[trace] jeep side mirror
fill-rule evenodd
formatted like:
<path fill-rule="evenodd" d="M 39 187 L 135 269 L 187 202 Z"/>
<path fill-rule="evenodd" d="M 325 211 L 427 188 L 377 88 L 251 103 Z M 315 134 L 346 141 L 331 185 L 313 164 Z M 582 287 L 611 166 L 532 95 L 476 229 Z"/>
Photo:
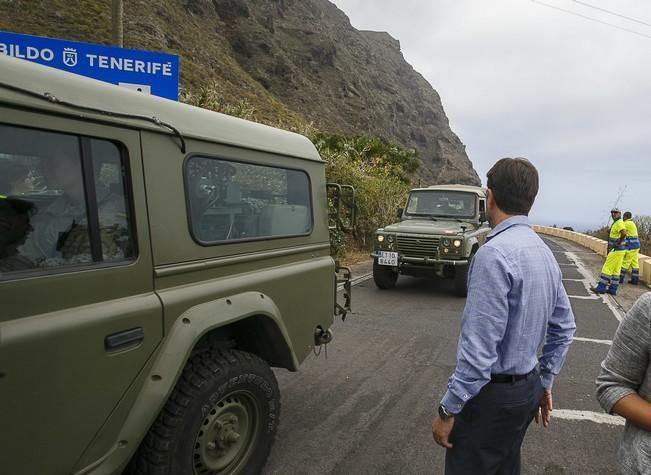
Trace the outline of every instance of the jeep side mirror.
<path fill-rule="evenodd" d="M 479 218 L 480 224 L 482 224 L 487 221 L 487 218 L 485 206 L 485 201 L 480 199 L 479 204 Z"/>
<path fill-rule="evenodd" d="M 401 219 L 403 214 L 404 208 L 398 208 L 397 211 L 397 216 L 400 220 Z"/>
<path fill-rule="evenodd" d="M 337 183 L 327 183 L 326 185 L 328 204 L 328 224 L 330 230 L 339 230 L 343 232 L 352 232 L 353 236 L 356 236 L 356 212 L 357 208 L 355 196 L 355 189 L 350 185 L 341 185 Z"/>

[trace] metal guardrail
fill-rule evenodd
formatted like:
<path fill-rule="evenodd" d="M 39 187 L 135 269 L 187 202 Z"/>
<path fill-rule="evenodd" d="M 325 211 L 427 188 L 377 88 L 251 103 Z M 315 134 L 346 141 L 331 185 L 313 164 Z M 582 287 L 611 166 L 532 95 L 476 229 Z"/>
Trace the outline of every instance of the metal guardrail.
<path fill-rule="evenodd" d="M 607 255 L 607 242 L 603 240 L 585 234 L 547 226 L 533 225 L 533 228 L 536 233 L 554 236 L 566 239 L 579 244 L 587 248 L 604 257 Z M 641 254 L 639 255 L 640 273 L 640 277 L 641 281 L 647 284 L 651 284 L 651 257 Z"/>

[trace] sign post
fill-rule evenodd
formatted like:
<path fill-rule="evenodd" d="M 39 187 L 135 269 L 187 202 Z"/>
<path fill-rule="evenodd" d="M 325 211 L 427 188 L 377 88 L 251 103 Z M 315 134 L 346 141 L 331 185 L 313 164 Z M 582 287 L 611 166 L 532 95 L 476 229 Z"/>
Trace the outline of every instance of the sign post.
<path fill-rule="evenodd" d="M 120 48 L 100 45 L 5 32 L 0 31 L 0 54 L 6 55 L 31 61 L 48 66 L 122 86 L 142 92 L 178 101 L 179 61 L 178 55 Z"/>
<path fill-rule="evenodd" d="M 123 46 L 123 4 L 122 0 L 112 0 L 112 25 L 113 45 L 122 48 Z"/>

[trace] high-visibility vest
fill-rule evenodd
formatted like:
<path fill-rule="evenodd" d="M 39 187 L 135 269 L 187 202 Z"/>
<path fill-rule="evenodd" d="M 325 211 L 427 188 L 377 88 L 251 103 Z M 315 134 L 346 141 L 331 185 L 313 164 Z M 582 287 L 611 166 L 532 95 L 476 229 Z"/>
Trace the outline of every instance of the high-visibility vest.
<path fill-rule="evenodd" d="M 608 247 L 617 251 L 626 251 L 626 240 L 621 240 L 621 231 L 626 229 L 625 225 L 621 218 L 615 221 L 611 226 L 610 231 L 608 243 Z"/>
<path fill-rule="evenodd" d="M 632 219 L 627 219 L 629 220 L 624 221 L 626 232 L 626 246 L 627 250 L 631 250 L 640 249 L 640 244 L 637 227 Z"/>

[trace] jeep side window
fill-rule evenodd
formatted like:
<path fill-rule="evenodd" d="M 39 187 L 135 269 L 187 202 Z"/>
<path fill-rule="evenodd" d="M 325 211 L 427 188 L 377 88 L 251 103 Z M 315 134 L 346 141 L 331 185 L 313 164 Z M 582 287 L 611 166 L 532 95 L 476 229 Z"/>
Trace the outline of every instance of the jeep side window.
<path fill-rule="evenodd" d="M 54 269 L 64 266 L 130 259 L 135 255 L 127 205 L 125 179 L 120 149 L 109 141 L 0 124 L 0 273 L 19 271 Z"/>
<path fill-rule="evenodd" d="M 407 213 L 417 213 L 419 208 L 419 197 L 416 195 L 412 195 L 409 200 L 407 206 L 407 210 L 406 208 Z"/>
<path fill-rule="evenodd" d="M 114 143 L 104 140 L 90 139 L 90 148 L 93 164 L 94 179 L 98 208 L 98 219 L 102 244 L 102 257 L 104 261 L 117 261 L 134 257 L 134 248 L 130 230 L 127 202 L 126 171 L 119 148 Z"/>
<path fill-rule="evenodd" d="M 191 231 L 195 239 L 202 244 L 216 243 L 225 241 L 246 240 L 310 234 L 312 227 L 312 209 L 309 178 L 304 171 L 197 156 L 193 156 L 186 163 L 185 172 L 187 200 Z"/>

